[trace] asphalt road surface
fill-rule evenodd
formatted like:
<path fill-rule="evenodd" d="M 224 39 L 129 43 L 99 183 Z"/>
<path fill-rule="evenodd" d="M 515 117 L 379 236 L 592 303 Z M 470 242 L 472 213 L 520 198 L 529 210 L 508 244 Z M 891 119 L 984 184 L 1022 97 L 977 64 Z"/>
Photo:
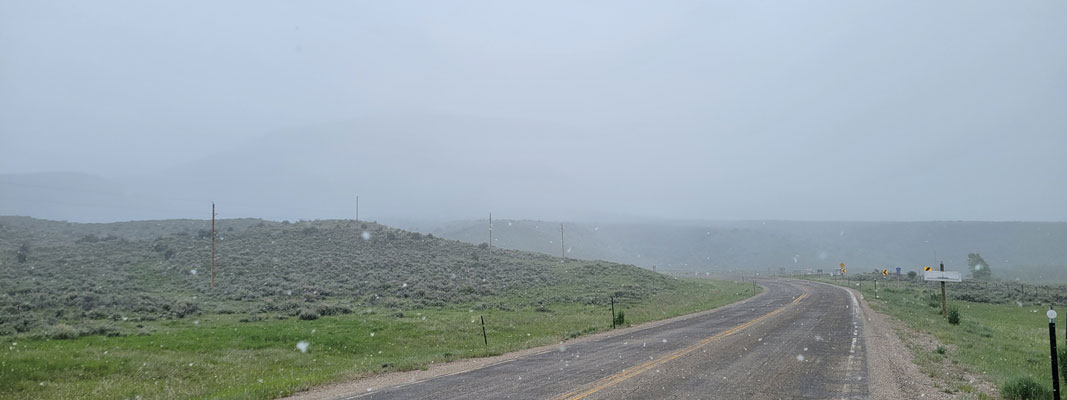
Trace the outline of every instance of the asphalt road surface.
<path fill-rule="evenodd" d="M 746 301 L 721 308 L 713 312 L 615 336 L 569 345 L 458 374 L 342 397 L 368 399 L 778 399 L 798 398 L 819 399 L 869 398 L 867 366 L 862 337 L 864 328 L 856 300 L 845 289 L 811 282 L 787 280 L 764 280 L 765 293 Z"/>

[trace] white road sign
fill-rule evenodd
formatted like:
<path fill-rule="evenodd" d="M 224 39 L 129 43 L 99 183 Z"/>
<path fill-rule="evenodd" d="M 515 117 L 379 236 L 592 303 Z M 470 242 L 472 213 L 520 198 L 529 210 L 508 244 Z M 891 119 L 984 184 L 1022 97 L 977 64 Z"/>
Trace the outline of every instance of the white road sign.
<path fill-rule="evenodd" d="M 950 271 L 925 271 L 923 278 L 926 281 L 933 281 L 956 282 L 962 282 L 962 277 L 960 272 Z"/>

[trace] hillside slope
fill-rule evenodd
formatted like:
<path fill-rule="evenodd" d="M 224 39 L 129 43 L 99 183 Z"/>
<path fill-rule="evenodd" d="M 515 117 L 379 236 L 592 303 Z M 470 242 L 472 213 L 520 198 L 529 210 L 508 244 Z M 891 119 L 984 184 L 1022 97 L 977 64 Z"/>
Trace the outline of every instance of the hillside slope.
<path fill-rule="evenodd" d="M 283 223 L 254 220 L 220 220 L 217 225 L 215 290 L 210 288 L 210 221 L 185 220 L 145 221 L 105 224 L 80 224 L 0 216 L 0 335 L 51 331 L 57 326 L 73 326 L 83 332 L 97 332 L 91 325 L 106 325 L 106 320 L 150 320 L 178 318 L 200 313 L 249 314 L 250 318 L 287 317 L 311 318 L 366 307 L 400 309 L 489 302 L 495 307 L 507 308 L 560 302 L 603 303 L 608 293 L 635 300 L 673 287 L 675 280 L 634 267 L 595 261 L 567 261 L 537 253 L 498 250 L 489 258 L 487 248 L 400 230 L 377 224 L 343 220 Z M 18 262 L 19 248 L 28 249 L 24 262 Z"/>

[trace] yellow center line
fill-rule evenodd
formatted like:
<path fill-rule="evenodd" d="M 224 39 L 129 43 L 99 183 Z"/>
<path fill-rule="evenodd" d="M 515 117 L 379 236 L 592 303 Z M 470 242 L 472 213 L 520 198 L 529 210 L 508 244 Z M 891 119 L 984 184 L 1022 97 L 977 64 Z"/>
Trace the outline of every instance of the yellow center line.
<path fill-rule="evenodd" d="M 792 302 L 769 313 L 720 333 L 703 339 L 696 343 L 685 348 L 676 351 L 663 358 L 653 360 L 596 381 L 589 389 L 582 391 L 577 389 L 559 396 L 555 399 L 579 400 L 656 367 L 690 353 L 711 342 L 731 335 L 745 328 L 778 314 L 807 297 L 808 293 L 804 292 Z"/>

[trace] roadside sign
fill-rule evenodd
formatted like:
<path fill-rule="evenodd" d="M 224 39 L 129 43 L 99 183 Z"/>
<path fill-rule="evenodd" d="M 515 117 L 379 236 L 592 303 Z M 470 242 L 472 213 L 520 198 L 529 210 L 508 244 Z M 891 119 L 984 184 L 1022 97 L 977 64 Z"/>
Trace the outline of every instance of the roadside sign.
<path fill-rule="evenodd" d="M 888 276 L 889 272 L 888 269 L 883 269 L 882 271 L 882 275 L 884 276 Z"/>
<path fill-rule="evenodd" d="M 926 281 L 957 282 L 962 282 L 962 276 L 960 272 L 952 271 L 928 271 L 924 273 L 923 279 Z"/>
<path fill-rule="evenodd" d="M 840 267 L 843 271 L 845 269 L 845 265 L 846 264 L 842 263 L 841 262 Z"/>
<path fill-rule="evenodd" d="M 924 266 L 924 271 L 931 271 L 933 270 L 932 267 L 928 266 L 926 266 L 925 268 Z"/>

